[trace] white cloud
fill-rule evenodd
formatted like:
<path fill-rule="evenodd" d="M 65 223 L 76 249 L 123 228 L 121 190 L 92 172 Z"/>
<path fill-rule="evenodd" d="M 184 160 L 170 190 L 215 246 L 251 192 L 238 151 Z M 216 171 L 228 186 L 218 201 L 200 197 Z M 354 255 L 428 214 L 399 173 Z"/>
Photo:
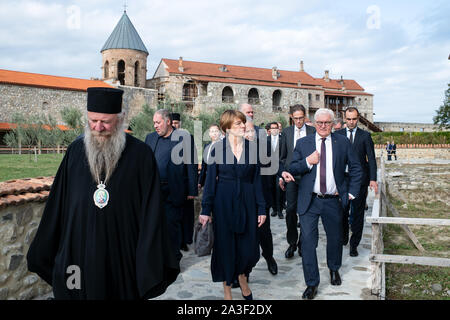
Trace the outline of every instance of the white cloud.
<path fill-rule="evenodd" d="M 449 64 L 447 59 L 450 48 L 446 15 L 450 6 L 444 1 L 429 3 L 379 1 L 381 29 L 367 29 L 367 3 L 320 1 L 277 1 L 235 0 L 223 2 L 201 0 L 181 1 L 170 0 L 140 1 L 128 2 L 127 12 L 149 52 L 147 77 L 151 78 L 161 58 L 177 58 L 182 55 L 186 60 L 192 60 L 270 68 L 274 66 L 287 70 L 298 70 L 300 60 L 304 61 L 305 71 L 316 77 L 321 77 L 327 68 L 333 78 L 353 79 L 374 95 L 376 119 L 423 121 L 431 121 L 434 111 L 441 103 L 446 85 L 450 78 Z M 120 18 L 123 2 L 79 0 L 62 4 L 51 1 L 22 1 L 0 1 L 0 29 L 7 32 L 0 32 L 0 68 L 87 78 L 100 76 L 100 50 Z M 80 9 L 80 28 L 68 28 L 71 17 L 67 10 L 73 4 Z"/>

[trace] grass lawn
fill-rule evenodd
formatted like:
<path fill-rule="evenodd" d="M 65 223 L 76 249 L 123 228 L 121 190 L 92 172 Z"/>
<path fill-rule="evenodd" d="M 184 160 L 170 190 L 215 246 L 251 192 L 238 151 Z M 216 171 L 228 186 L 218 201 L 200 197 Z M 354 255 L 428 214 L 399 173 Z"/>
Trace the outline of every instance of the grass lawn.
<path fill-rule="evenodd" d="M 51 154 L 45 154 L 37 155 L 37 162 L 34 162 L 34 155 L 24 154 L 20 155 L 16 154 L 0 154 L 0 181 L 4 181 L 13 179 L 28 178 L 43 176 L 53 176 L 55 175 L 64 155 L 55 153 Z"/>
<path fill-rule="evenodd" d="M 450 300 L 450 267 L 421 266 L 419 265 L 386 263 L 386 299 L 391 300 Z M 416 236 L 426 251 L 422 253 L 417 249 L 407 235 L 399 225 L 390 224 L 384 227 L 384 253 L 388 254 L 412 256 L 425 256 L 429 257 L 450 258 L 450 228 L 446 226 L 435 226 L 409 225 L 410 229 Z M 435 181 L 439 179 L 445 183 L 438 188 L 425 186 L 412 190 L 402 190 L 403 197 L 397 198 L 392 194 L 388 195 L 391 202 L 397 210 L 400 216 L 412 218 L 431 218 L 450 219 L 450 206 L 448 199 L 450 184 L 447 175 L 448 168 L 440 174 L 429 176 L 430 180 Z M 440 285 L 442 290 L 432 290 L 433 285 Z M 424 176 L 428 173 L 424 171 Z"/>

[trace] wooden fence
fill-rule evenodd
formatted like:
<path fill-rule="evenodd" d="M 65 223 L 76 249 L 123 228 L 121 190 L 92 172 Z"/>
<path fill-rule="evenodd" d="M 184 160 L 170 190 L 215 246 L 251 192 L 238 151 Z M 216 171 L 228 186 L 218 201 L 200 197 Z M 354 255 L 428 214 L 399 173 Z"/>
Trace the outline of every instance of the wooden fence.
<path fill-rule="evenodd" d="M 366 217 L 366 221 L 372 224 L 372 233 L 371 254 L 369 258 L 371 262 L 371 289 L 372 295 L 376 295 L 381 299 L 385 300 L 385 263 L 394 263 L 446 267 L 450 267 L 450 259 L 444 258 L 417 256 L 410 256 L 392 255 L 384 254 L 383 231 L 384 224 L 399 224 L 420 252 L 426 252 L 408 226 L 409 225 L 449 226 L 450 226 L 450 219 L 412 218 L 404 218 L 400 217 L 396 209 L 389 201 L 386 191 L 385 166 L 384 158 L 380 156 L 380 169 L 379 192 L 376 196 L 373 204 L 372 215 Z M 388 208 L 391 213 L 394 217 L 387 217 Z"/>
<path fill-rule="evenodd" d="M 24 154 L 35 153 L 35 149 L 35 147 L 26 147 L 18 148 L 0 147 L 0 154 Z M 51 153 L 63 153 L 65 152 L 67 148 L 65 147 L 62 147 L 58 148 L 41 148 L 41 154 L 46 153 L 44 154 Z M 39 154 L 39 149 L 36 150 Z"/>

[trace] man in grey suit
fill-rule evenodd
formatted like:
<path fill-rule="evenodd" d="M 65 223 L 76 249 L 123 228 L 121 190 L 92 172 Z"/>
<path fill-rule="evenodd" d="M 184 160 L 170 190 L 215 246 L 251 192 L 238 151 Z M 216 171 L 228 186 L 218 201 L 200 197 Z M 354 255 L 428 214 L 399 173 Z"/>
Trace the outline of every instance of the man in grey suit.
<path fill-rule="evenodd" d="M 289 115 L 294 124 L 284 129 L 281 136 L 281 146 L 279 177 L 283 171 L 288 171 L 292 160 L 293 151 L 297 142 L 299 139 L 316 132 L 315 127 L 305 125 L 305 117 L 306 111 L 303 105 L 298 104 L 290 107 Z M 292 258 L 298 247 L 298 253 L 301 257 L 300 234 L 297 229 L 297 206 L 298 184 L 300 180 L 300 176 L 296 176 L 294 181 L 289 182 L 286 186 L 282 178 L 279 179 L 279 184 L 281 189 L 286 191 L 286 198 L 287 204 L 286 213 L 287 241 L 289 246 L 285 254 L 285 258 Z"/>

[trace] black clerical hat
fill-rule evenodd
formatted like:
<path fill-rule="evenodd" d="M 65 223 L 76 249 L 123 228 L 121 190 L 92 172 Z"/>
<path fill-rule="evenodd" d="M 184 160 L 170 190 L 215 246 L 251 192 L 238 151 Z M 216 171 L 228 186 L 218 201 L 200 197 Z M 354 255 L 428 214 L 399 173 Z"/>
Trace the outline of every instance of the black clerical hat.
<path fill-rule="evenodd" d="M 180 114 L 178 113 L 172 113 L 172 120 L 180 121 L 181 119 Z"/>
<path fill-rule="evenodd" d="M 121 112 L 122 108 L 122 99 L 123 91 L 119 89 L 102 87 L 88 87 L 87 90 L 87 110 L 93 112 L 103 113 L 110 114 L 116 114 Z"/>

